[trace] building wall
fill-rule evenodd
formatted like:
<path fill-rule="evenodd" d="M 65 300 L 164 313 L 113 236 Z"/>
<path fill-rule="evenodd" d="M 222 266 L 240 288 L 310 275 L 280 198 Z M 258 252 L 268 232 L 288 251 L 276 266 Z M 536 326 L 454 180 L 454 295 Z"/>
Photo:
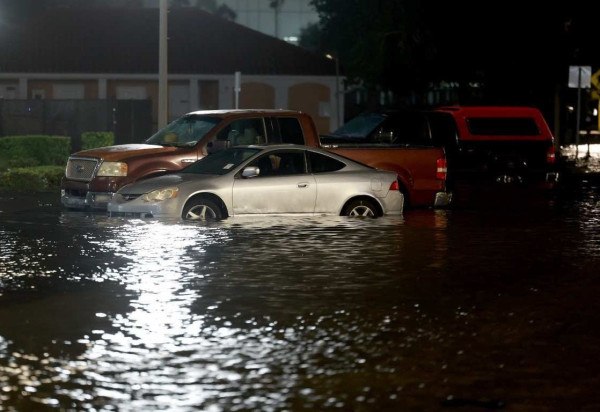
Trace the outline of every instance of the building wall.
<path fill-rule="evenodd" d="M 85 99 L 148 99 L 152 101 L 153 130 L 157 128 L 158 110 L 158 82 L 155 75 L 132 75 L 52 74 L 0 74 L 0 94 L 4 91 L 12 99 L 54 99 L 56 91 L 62 86 L 68 86 L 62 90 L 73 91 L 84 90 L 81 96 Z M 250 75 L 241 77 L 240 108 L 273 108 L 299 110 L 312 116 L 320 133 L 326 133 L 336 128 L 338 124 L 338 114 L 335 109 L 336 104 L 335 83 L 342 80 L 333 76 L 328 77 L 316 76 L 267 76 Z M 169 80 L 171 105 L 176 103 L 179 113 L 173 114 L 170 119 L 189 111 L 223 109 L 233 109 L 235 105 L 234 76 L 230 75 L 173 75 Z M 339 118 L 343 118 L 343 113 L 339 113 Z"/>
<path fill-rule="evenodd" d="M 243 83 L 240 95 L 239 108 L 252 108 L 271 109 L 275 108 L 275 90 L 273 86 L 264 83 L 252 82 Z"/>
<path fill-rule="evenodd" d="M 297 110 L 307 112 L 313 119 L 319 133 L 326 133 L 332 130 L 331 124 L 332 112 L 331 114 L 332 103 L 330 97 L 331 93 L 328 87 L 321 84 L 313 83 L 301 83 L 290 87 L 289 94 L 288 108 L 292 110 Z"/>
<path fill-rule="evenodd" d="M 214 110 L 219 108 L 219 82 L 216 80 L 199 80 L 199 96 L 198 109 L 203 110 Z"/>
<path fill-rule="evenodd" d="M 151 80 L 107 80 L 107 98 L 112 99 L 117 99 L 117 87 L 137 87 L 141 86 L 145 89 L 147 98 L 153 101 L 152 112 L 153 123 L 156 123 L 158 118 L 158 107 L 156 102 L 158 101 L 158 82 Z"/>

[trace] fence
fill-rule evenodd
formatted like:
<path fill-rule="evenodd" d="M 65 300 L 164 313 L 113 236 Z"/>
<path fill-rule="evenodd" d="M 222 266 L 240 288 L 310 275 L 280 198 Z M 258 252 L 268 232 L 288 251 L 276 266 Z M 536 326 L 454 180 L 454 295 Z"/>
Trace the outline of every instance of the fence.
<path fill-rule="evenodd" d="M 115 144 L 140 142 L 149 137 L 153 132 L 152 105 L 151 100 L 0 100 L 0 136 L 34 134 L 44 134 L 70 136 L 73 153 L 81 149 L 81 133 L 88 131 L 112 131 L 115 135 Z"/>

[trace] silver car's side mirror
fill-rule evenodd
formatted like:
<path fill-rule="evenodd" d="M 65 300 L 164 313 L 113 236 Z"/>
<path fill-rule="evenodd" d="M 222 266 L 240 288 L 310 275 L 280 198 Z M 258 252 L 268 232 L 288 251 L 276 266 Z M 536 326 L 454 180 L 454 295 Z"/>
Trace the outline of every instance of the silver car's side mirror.
<path fill-rule="evenodd" d="M 242 177 L 246 178 L 250 178 L 258 176 L 260 173 L 260 169 L 256 166 L 248 166 L 243 169 L 242 173 Z"/>

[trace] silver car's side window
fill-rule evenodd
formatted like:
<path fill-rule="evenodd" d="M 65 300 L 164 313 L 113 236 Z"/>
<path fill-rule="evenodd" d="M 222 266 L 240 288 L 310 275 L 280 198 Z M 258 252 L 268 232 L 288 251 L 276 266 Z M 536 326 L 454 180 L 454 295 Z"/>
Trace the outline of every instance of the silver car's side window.
<path fill-rule="evenodd" d="M 342 162 L 328 156 L 317 153 L 312 152 L 308 152 L 308 156 L 310 165 L 310 169 L 312 173 L 322 173 L 333 172 L 341 169 L 347 166 Z"/>
<path fill-rule="evenodd" d="M 253 162 L 250 166 L 257 166 L 259 169 L 259 177 L 272 176 L 279 176 L 301 174 L 306 173 L 306 163 L 304 153 L 303 151 L 278 151 L 276 152 L 272 152 L 262 156 Z"/>

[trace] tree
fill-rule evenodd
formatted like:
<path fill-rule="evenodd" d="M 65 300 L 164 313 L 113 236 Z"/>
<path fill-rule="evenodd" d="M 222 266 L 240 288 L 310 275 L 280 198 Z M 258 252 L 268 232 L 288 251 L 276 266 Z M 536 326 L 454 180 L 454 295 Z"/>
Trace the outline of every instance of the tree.
<path fill-rule="evenodd" d="M 298 42 L 299 46 L 316 53 L 326 54 L 326 52 L 323 48 L 321 43 L 322 37 L 322 29 L 319 23 L 311 23 L 301 29 Z"/>
<path fill-rule="evenodd" d="M 500 3 L 474 1 L 452 2 L 425 2 L 418 0 L 311 0 L 320 17 L 319 41 L 311 40 L 311 45 L 319 45 L 322 51 L 337 51 L 345 75 L 353 82 L 361 80 L 371 89 L 391 90 L 398 95 L 424 94 L 431 84 L 453 84 L 459 87 L 459 102 L 542 105 L 552 101 L 556 85 L 565 82 L 567 64 L 599 64 L 600 56 L 597 52 L 597 37 L 594 32 L 600 3 L 579 0 L 561 1 L 544 5 L 544 17 L 540 16 L 540 8 L 525 4 L 522 0 L 506 0 Z M 315 36 L 314 28 L 305 35 Z"/>
<path fill-rule="evenodd" d="M 355 0 L 312 0 L 311 3 L 320 15 L 321 51 L 335 51 L 344 69 L 344 73 L 350 82 L 363 83 L 370 90 L 388 89 L 400 94 L 406 94 L 415 89 L 423 88 L 425 83 L 423 73 L 427 72 L 426 65 L 433 55 L 427 32 L 421 21 L 419 2 L 415 0 L 379 0 L 375 1 Z"/>

